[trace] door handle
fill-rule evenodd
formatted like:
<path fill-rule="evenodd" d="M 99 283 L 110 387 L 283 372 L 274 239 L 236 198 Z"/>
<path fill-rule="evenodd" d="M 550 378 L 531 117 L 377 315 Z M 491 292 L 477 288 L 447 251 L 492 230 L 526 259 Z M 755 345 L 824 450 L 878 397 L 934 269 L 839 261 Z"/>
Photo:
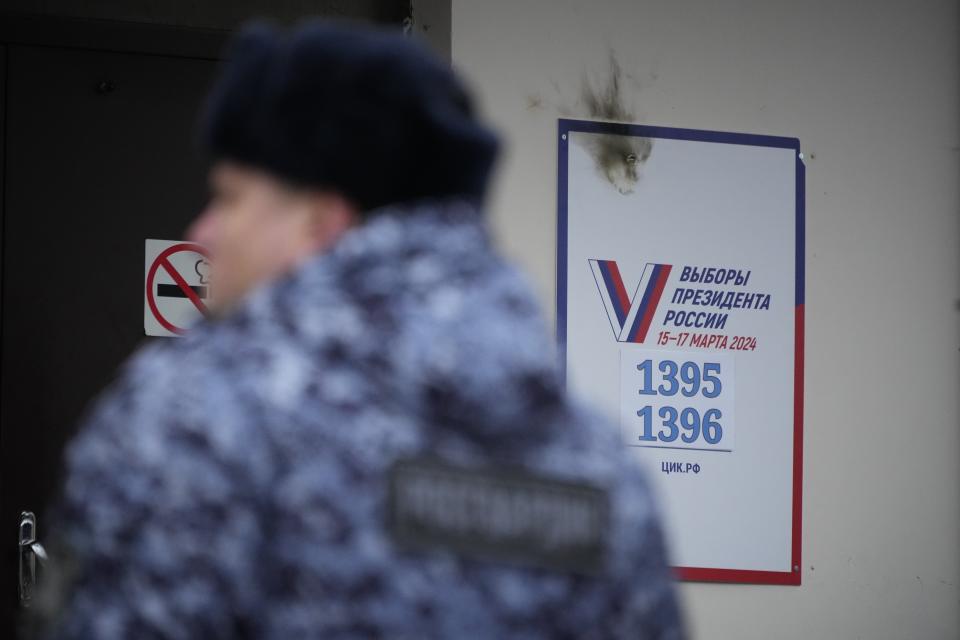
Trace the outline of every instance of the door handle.
<path fill-rule="evenodd" d="M 37 541 L 37 526 L 36 517 L 33 512 L 25 511 L 21 513 L 19 528 L 19 599 L 21 607 L 30 608 L 37 584 L 38 573 L 37 569 L 38 561 L 41 567 L 47 560 L 47 553 L 41 543 Z"/>

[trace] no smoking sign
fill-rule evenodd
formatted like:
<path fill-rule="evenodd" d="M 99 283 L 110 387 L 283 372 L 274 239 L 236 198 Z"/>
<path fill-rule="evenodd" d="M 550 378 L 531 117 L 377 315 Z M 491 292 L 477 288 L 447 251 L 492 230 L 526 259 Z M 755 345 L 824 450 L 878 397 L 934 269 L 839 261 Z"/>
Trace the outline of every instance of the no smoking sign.
<path fill-rule="evenodd" d="M 208 252 L 203 246 L 190 242 L 147 239 L 145 243 L 145 280 L 144 329 L 147 336 L 175 337 L 183 335 L 189 327 L 207 314 L 207 305 L 210 296 Z"/>

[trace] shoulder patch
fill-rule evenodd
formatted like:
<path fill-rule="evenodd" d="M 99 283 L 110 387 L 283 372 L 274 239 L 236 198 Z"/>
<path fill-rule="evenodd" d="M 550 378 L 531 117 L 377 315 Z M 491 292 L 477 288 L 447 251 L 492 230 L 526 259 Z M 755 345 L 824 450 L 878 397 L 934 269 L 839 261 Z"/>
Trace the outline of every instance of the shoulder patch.
<path fill-rule="evenodd" d="M 570 572 L 593 574 L 602 572 L 610 526 L 610 507 L 607 492 L 591 485 L 532 474 L 520 469 L 460 467 L 431 458 L 409 458 L 396 461 L 389 474 L 388 524 L 392 538 L 399 547 L 413 551 L 446 550 L 481 559 L 522 564 Z"/>

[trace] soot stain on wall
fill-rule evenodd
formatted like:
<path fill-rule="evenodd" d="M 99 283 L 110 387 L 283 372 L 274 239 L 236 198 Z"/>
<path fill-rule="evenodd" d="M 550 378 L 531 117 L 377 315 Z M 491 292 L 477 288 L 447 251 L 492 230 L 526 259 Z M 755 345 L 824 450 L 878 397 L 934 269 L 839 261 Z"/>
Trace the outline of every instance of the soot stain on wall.
<path fill-rule="evenodd" d="M 623 195 L 632 193 L 641 178 L 643 169 L 652 152 L 653 142 L 650 138 L 621 134 L 578 134 L 574 139 L 591 154 L 600 175 Z M 624 75 L 615 54 L 611 51 L 608 68 L 597 87 L 587 74 L 583 76 L 579 103 L 585 116 L 591 119 L 626 123 L 633 122 L 634 116 L 625 99 L 623 89 Z"/>

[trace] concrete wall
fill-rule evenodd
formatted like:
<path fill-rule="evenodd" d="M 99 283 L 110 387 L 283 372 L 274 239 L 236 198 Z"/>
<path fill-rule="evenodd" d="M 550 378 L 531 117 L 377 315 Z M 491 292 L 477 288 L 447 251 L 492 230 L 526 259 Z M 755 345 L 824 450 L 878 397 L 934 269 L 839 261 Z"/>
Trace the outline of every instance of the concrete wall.
<path fill-rule="evenodd" d="M 451 0 L 412 0 L 411 5 L 413 21 L 413 33 L 423 38 L 440 56 L 449 61 L 451 56 Z"/>
<path fill-rule="evenodd" d="M 958 6 L 952 1 L 766 0 L 591 1 L 587 0 L 454 0 L 452 11 L 452 62 L 475 83 L 486 112 L 510 143 L 492 202 L 492 221 L 505 249 L 530 272 L 551 318 L 555 295 L 556 119 L 564 109 L 578 116 L 577 99 L 583 75 L 603 79 L 611 50 L 630 76 L 626 85 L 637 123 L 797 136 L 807 157 L 807 305 L 803 587 L 686 584 L 681 588 L 693 631 L 699 638 L 957 638 L 960 633 L 960 371 L 958 353 L 960 330 L 960 215 Z"/>

